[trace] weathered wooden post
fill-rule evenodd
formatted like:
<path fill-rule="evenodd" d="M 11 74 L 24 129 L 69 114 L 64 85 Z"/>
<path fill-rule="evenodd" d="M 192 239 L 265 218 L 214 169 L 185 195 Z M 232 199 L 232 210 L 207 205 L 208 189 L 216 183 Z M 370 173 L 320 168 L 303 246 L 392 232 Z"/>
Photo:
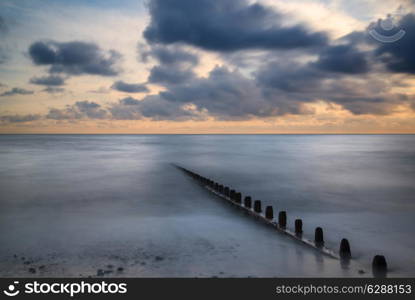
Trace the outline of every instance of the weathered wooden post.
<path fill-rule="evenodd" d="M 242 194 L 239 192 L 235 194 L 235 202 L 239 204 L 241 203 L 242 198 Z"/>
<path fill-rule="evenodd" d="M 295 222 L 295 234 L 299 236 L 302 235 L 303 231 L 302 229 L 303 225 L 302 220 L 300 219 L 296 219 Z"/>
<path fill-rule="evenodd" d="M 246 196 L 244 200 L 244 206 L 248 208 L 251 208 L 252 205 L 251 202 L 252 201 L 250 196 Z"/>
<path fill-rule="evenodd" d="M 341 241 L 340 245 L 339 254 L 341 259 L 347 260 L 351 258 L 351 251 L 349 242 L 347 239 L 343 238 Z"/>
<path fill-rule="evenodd" d="M 267 219 L 272 220 L 273 218 L 273 207 L 271 206 L 267 206 L 265 212 L 265 216 Z"/>
<path fill-rule="evenodd" d="M 287 228 L 286 227 L 287 222 L 287 218 L 286 211 L 280 211 L 278 217 L 278 226 L 283 229 Z"/>
<path fill-rule="evenodd" d="M 261 205 L 261 201 L 259 200 L 255 200 L 254 203 L 254 210 L 256 213 L 260 213 L 262 212 Z"/>
<path fill-rule="evenodd" d="M 229 187 L 225 186 L 224 191 L 225 196 L 229 197 Z"/>
<path fill-rule="evenodd" d="M 372 272 L 375 278 L 376 277 L 386 277 L 387 271 L 387 265 L 385 257 L 382 255 L 375 255 L 372 262 Z"/>
<path fill-rule="evenodd" d="M 317 247 L 321 247 L 324 246 L 324 240 L 323 231 L 321 227 L 317 227 L 315 230 L 315 244 Z"/>
<path fill-rule="evenodd" d="M 230 195 L 229 197 L 233 202 L 235 198 L 235 190 L 231 189 L 233 190 L 230 190 Z"/>

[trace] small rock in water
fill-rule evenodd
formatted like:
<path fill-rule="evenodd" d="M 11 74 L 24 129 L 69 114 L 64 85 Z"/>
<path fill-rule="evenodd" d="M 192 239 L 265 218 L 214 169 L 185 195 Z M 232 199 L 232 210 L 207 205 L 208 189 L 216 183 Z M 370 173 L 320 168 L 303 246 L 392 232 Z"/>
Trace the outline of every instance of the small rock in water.
<path fill-rule="evenodd" d="M 160 261 L 164 260 L 164 258 L 160 256 L 156 256 L 155 259 L 156 261 Z"/>
<path fill-rule="evenodd" d="M 31 264 L 31 262 L 29 261 L 25 261 L 24 264 L 27 265 Z"/>
<path fill-rule="evenodd" d="M 43 266 L 42 264 L 40 267 L 39 265 L 39 270 L 44 270 L 45 268 L 44 264 Z"/>
<path fill-rule="evenodd" d="M 114 266 L 110 264 L 106 266 L 108 267 L 106 268 L 112 269 L 113 267 Z"/>
<path fill-rule="evenodd" d="M 358 273 L 361 274 L 365 274 L 365 271 L 363 270 L 359 270 Z"/>
<path fill-rule="evenodd" d="M 122 267 L 118 267 L 117 270 L 119 272 L 121 272 L 125 269 Z"/>
<path fill-rule="evenodd" d="M 97 276 L 104 276 L 104 273 L 102 269 L 98 269 L 97 272 Z"/>
<path fill-rule="evenodd" d="M 36 272 L 36 269 L 34 268 L 29 268 L 28 271 L 33 274 L 37 273 Z"/>
<path fill-rule="evenodd" d="M 105 270 L 104 272 L 104 276 L 106 274 L 109 274 L 113 272 L 112 270 Z"/>

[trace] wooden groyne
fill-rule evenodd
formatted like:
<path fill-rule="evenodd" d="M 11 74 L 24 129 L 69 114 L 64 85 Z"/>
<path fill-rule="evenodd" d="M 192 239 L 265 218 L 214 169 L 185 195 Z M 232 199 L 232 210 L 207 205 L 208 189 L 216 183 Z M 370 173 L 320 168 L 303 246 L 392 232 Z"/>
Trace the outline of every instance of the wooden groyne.
<path fill-rule="evenodd" d="M 279 211 L 274 219 L 274 211 L 272 206 L 267 206 L 263 209 L 261 200 L 252 201 L 251 195 L 243 198 L 241 193 L 233 189 L 194 172 L 183 167 L 173 164 L 176 167 L 181 170 L 195 180 L 211 193 L 231 204 L 233 206 L 243 211 L 268 225 L 272 226 L 276 231 L 319 252 L 324 255 L 348 264 L 352 258 L 350 245 L 348 240 L 344 238 L 341 240 L 339 250 L 335 251 L 325 246 L 323 230 L 321 227 L 316 227 L 313 240 L 304 237 L 302 228 L 303 224 L 302 219 L 296 219 L 294 222 L 294 231 L 287 229 L 287 211 Z M 387 266 L 385 257 L 381 255 L 376 255 L 372 262 L 372 272 L 375 277 L 385 277 L 387 272 Z"/>

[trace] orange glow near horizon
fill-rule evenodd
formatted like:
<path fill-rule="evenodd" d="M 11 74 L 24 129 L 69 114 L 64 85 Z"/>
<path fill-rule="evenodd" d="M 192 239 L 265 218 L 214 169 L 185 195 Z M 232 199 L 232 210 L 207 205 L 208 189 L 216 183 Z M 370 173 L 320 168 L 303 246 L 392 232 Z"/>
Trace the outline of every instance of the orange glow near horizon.
<path fill-rule="evenodd" d="M 415 134 L 415 114 L 409 107 L 402 107 L 393 114 L 384 116 L 364 115 L 354 115 L 335 104 L 328 104 L 322 101 L 313 104 L 309 104 L 304 108 L 311 111 L 305 115 L 288 115 L 264 119 L 254 119 L 246 121 L 223 121 L 211 119 L 204 121 L 164 121 L 136 120 L 129 121 L 109 120 L 93 121 L 89 120 L 73 121 L 59 121 L 45 120 L 28 123 L 0 127 L 0 134 L 37 134 L 127 134 L 366 134 Z"/>

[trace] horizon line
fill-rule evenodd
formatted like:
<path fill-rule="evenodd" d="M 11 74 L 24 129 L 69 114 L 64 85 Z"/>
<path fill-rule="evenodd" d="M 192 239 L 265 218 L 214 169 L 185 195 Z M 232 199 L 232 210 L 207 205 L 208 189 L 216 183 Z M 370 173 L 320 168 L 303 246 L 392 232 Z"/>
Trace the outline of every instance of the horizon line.
<path fill-rule="evenodd" d="M 344 133 L 338 132 L 340 133 L 0 133 L 0 135 L 415 135 L 415 133 L 377 133 Z"/>

